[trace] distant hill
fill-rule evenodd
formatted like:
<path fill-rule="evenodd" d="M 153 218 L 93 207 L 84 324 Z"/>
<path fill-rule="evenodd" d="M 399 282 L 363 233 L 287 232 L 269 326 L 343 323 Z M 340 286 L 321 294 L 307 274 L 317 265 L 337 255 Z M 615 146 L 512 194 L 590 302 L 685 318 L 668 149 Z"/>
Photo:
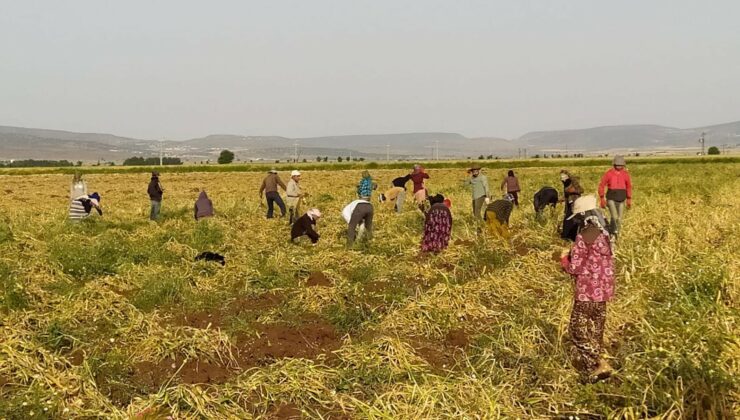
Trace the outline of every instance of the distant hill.
<path fill-rule="evenodd" d="M 19 159 L 60 159 L 90 161 L 102 160 L 119 161 L 132 156 L 156 157 L 162 148 L 167 156 L 175 156 L 187 161 L 215 160 L 221 149 L 231 149 L 241 161 L 256 159 L 271 160 L 287 160 L 294 156 L 296 142 L 298 146 L 299 159 L 315 160 L 317 156 L 327 156 L 332 159 L 349 156 L 383 160 L 388 152 L 393 159 L 428 159 L 434 157 L 436 149 L 440 158 L 461 158 L 493 155 L 503 157 L 517 156 L 520 149 L 526 149 L 529 156 L 541 153 L 582 153 L 643 151 L 654 151 L 676 149 L 699 149 L 698 139 L 704 131 L 708 146 L 728 144 L 735 148 L 740 141 L 740 121 L 724 124 L 685 129 L 652 125 L 627 125 L 567 130 L 531 132 L 512 140 L 495 137 L 468 138 L 458 133 L 445 133 L 441 132 L 330 136 L 293 139 L 279 136 L 247 136 L 220 134 L 180 141 L 157 141 L 121 137 L 110 134 L 82 133 L 54 130 L 0 126 L 0 160 Z"/>
<path fill-rule="evenodd" d="M 523 147 L 546 152 L 567 150 L 571 152 L 585 152 L 617 150 L 621 151 L 632 150 L 656 150 L 676 148 L 699 148 L 698 140 L 704 131 L 707 145 L 734 144 L 740 141 L 740 121 L 725 124 L 685 129 L 652 125 L 630 125 L 612 126 L 583 129 L 535 132 L 527 133 L 514 141 Z"/>

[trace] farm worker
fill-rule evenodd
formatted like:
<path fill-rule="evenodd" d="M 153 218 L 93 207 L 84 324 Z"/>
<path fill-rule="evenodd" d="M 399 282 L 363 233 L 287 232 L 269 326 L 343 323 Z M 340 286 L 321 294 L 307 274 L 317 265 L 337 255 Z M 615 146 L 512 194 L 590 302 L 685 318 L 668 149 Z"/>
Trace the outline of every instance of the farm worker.
<path fill-rule="evenodd" d="M 395 204 L 395 209 L 397 213 L 401 213 L 406 196 L 406 185 L 411 178 L 411 174 L 407 174 L 407 175 L 393 179 L 392 182 L 392 187 L 383 194 L 381 194 L 381 202 L 386 202 Z"/>
<path fill-rule="evenodd" d="M 373 231 L 373 222 L 374 210 L 372 205 L 368 199 L 358 199 L 347 205 L 342 211 L 342 216 L 348 224 L 347 247 L 353 246 L 355 240 L 363 230 L 366 234 L 366 239 L 371 239 Z"/>
<path fill-rule="evenodd" d="M 513 196 L 510 194 L 505 194 L 502 199 L 495 200 L 488 205 L 486 209 L 484 218 L 489 235 L 502 238 L 507 240 L 510 238 L 509 223 L 510 216 L 513 209 Z"/>
<path fill-rule="evenodd" d="M 580 197 L 584 191 L 580 184 L 579 179 L 568 172 L 567 170 L 563 169 L 560 174 L 561 182 L 563 183 L 564 193 L 563 199 L 564 203 L 564 217 L 561 230 L 561 238 L 571 241 L 575 240 L 579 226 L 577 222 L 572 220 L 573 209 L 573 205 L 576 199 Z"/>
<path fill-rule="evenodd" d="M 151 201 L 150 220 L 157 220 L 161 209 L 161 203 L 163 195 L 163 189 L 159 181 L 159 172 L 153 171 L 151 174 L 151 178 L 148 187 L 148 194 Z"/>
<path fill-rule="evenodd" d="M 533 200 L 534 210 L 538 218 L 541 217 L 543 212 L 548 205 L 551 209 L 555 209 L 559 199 L 557 190 L 554 187 L 544 186 L 534 195 Z"/>
<path fill-rule="evenodd" d="M 87 186 L 86 182 L 82 178 L 82 174 L 79 172 L 75 172 L 73 176 L 73 180 L 70 189 L 70 202 L 76 198 L 88 194 Z"/>
<path fill-rule="evenodd" d="M 194 208 L 194 215 L 196 220 L 199 220 L 203 218 L 210 217 L 214 217 L 214 211 L 213 207 L 212 202 L 208 197 L 205 191 L 201 191 L 198 198 L 195 203 Z"/>
<path fill-rule="evenodd" d="M 609 236 L 597 206 L 596 196 L 588 195 L 577 199 L 574 206 L 574 216 L 578 215 L 581 222 L 581 229 L 570 252 L 563 255 L 560 263 L 565 271 L 575 277 L 574 292 L 574 302 L 569 325 L 569 331 L 573 345 L 571 352 L 571 358 L 573 365 L 593 382 L 604 379 L 612 374 L 612 368 L 602 357 L 602 345 L 606 312 L 606 303 L 614 297 L 614 269 L 613 256 Z"/>
<path fill-rule="evenodd" d="M 472 185 L 472 198 L 473 216 L 478 219 L 481 219 L 481 212 L 485 204 L 488 204 L 490 195 L 488 181 L 486 176 L 481 174 L 481 166 L 474 166 L 468 170 L 470 177 L 465 182 L 466 185 Z"/>
<path fill-rule="evenodd" d="M 436 253 L 446 249 L 450 240 L 452 225 L 452 216 L 450 210 L 445 203 L 445 198 L 441 194 L 437 194 L 429 199 L 431 206 L 429 210 L 426 214 L 425 221 L 424 232 L 421 245 L 421 251 Z"/>
<path fill-rule="evenodd" d="M 422 166 L 417 164 L 414 168 L 410 176 L 413 183 L 413 187 L 414 201 L 418 205 L 420 210 L 424 213 L 424 204 L 427 198 L 427 192 L 425 184 L 425 180 L 430 178 Z"/>
<path fill-rule="evenodd" d="M 301 173 L 297 170 L 293 170 L 291 173 L 291 179 L 288 181 L 286 191 L 286 202 L 289 212 L 289 223 L 292 224 L 299 216 L 301 202 L 304 195 L 299 184 L 301 177 Z"/>
<path fill-rule="evenodd" d="M 89 195 L 84 195 L 77 197 L 71 201 L 69 211 L 69 219 L 73 221 L 79 221 L 90 216 L 93 207 L 101 217 L 103 214 L 100 204 L 100 195 L 96 192 Z"/>
<path fill-rule="evenodd" d="M 284 190 L 286 190 L 286 186 L 279 177 L 276 169 L 272 168 L 268 173 L 268 175 L 264 178 L 259 191 L 260 201 L 264 191 L 268 209 L 266 216 L 269 219 L 273 218 L 274 208 L 274 204 L 277 204 L 281 211 L 281 217 L 286 216 L 286 210 L 285 205 L 278 191 L 278 187 L 280 187 Z"/>
<path fill-rule="evenodd" d="M 620 155 L 616 155 L 613 160 L 613 168 L 607 171 L 602 178 L 599 185 L 598 190 L 601 208 L 605 208 L 608 206 L 610 217 L 609 230 L 612 235 L 618 237 L 625 206 L 629 209 L 632 204 L 632 187 L 631 178 L 625 167 L 626 163 L 624 157 Z"/>
<path fill-rule="evenodd" d="M 507 175 L 504 179 L 501 185 L 501 188 L 504 193 L 512 194 L 514 198 L 513 202 L 515 206 L 519 205 L 518 197 L 518 193 L 521 191 L 518 179 L 515 175 L 513 170 L 509 170 Z"/>
<path fill-rule="evenodd" d="M 307 236 L 311 241 L 313 245 L 316 245 L 319 240 L 320 236 L 314 228 L 318 219 L 322 216 L 321 212 L 315 208 L 309 210 L 302 216 L 297 218 L 293 224 L 291 230 L 291 243 L 297 243 L 298 239 L 303 236 Z"/>
<path fill-rule="evenodd" d="M 379 201 L 382 203 L 388 203 L 386 204 L 389 208 L 392 204 L 394 206 L 397 213 L 400 213 L 405 197 L 405 189 L 402 187 L 398 187 L 394 186 L 383 193 L 379 194 Z"/>
<path fill-rule="evenodd" d="M 360 199 L 367 200 L 369 201 L 373 190 L 377 189 L 377 184 L 373 183 L 373 181 L 369 171 L 365 170 L 362 174 L 362 178 L 358 184 L 357 189 L 357 194 Z"/>

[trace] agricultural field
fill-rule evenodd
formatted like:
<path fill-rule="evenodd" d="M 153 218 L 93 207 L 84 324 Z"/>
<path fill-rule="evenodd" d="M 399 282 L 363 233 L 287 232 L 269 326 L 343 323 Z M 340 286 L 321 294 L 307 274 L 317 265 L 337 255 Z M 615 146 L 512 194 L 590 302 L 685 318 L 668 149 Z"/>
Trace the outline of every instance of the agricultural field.
<path fill-rule="evenodd" d="M 0 175 L 0 392 L 0 418 L 322 418 L 326 419 L 487 418 L 731 418 L 740 415 L 739 371 L 740 163 L 641 163 L 630 168 L 635 186 L 633 210 L 628 211 L 616 255 L 617 296 L 608 309 L 605 343 L 616 375 L 599 384 L 584 384 L 569 363 L 567 327 L 572 300 L 572 282 L 556 261 L 564 245 L 555 232 L 562 218 L 562 205 L 542 223 L 534 219 L 531 195 L 544 184 L 560 188 L 558 168 L 518 168 L 523 190 L 521 207 L 512 214 L 512 244 L 480 237 L 478 224 L 471 216 L 469 191 L 460 184 L 466 174 L 462 168 L 430 169 L 429 189 L 452 197 L 453 237 L 449 250 L 436 256 L 419 255 L 423 216 L 409 205 L 401 216 L 376 204 L 374 239 L 345 250 L 346 227 L 339 210 L 352 199 L 361 170 L 304 172 L 302 184 L 309 194 L 308 203 L 325 213 L 317 228 L 323 237 L 318 246 L 288 244 L 289 230 L 286 220 L 266 220 L 257 195 L 263 172 L 162 173 L 165 195 L 161 222 L 148 222 L 147 173 L 86 174 L 89 190 L 100 192 L 105 213 L 75 225 L 66 221 L 71 176 L 62 174 Z M 205 188 L 215 204 L 216 218 L 195 222 L 191 210 L 200 188 Z M 594 192 L 605 166 L 575 167 L 587 192 Z M 200 251 L 218 252 L 226 256 L 226 266 L 193 260 Z M 371 173 L 382 188 L 403 170 L 376 169 Z M 504 170 L 487 170 L 492 186 L 500 183 Z"/>

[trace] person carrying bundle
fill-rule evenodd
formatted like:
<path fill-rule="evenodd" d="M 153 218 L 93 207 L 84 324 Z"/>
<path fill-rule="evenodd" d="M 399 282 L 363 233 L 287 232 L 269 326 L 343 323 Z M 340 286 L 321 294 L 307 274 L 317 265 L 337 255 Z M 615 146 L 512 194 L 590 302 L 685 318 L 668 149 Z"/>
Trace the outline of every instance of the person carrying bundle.
<path fill-rule="evenodd" d="M 574 289 L 574 301 L 569 324 L 569 332 L 573 345 L 571 349 L 571 359 L 574 366 L 592 383 L 609 377 L 612 372 L 611 366 L 602 358 L 604 326 L 606 319 L 607 302 L 613 299 L 615 287 L 613 254 L 609 235 L 597 206 L 596 196 L 590 195 L 578 198 L 574 205 L 574 216 L 579 220 L 580 230 L 570 251 L 566 251 L 561 258 L 561 264 L 564 270 L 575 278 Z"/>
<path fill-rule="evenodd" d="M 442 251 L 447 248 L 450 240 L 453 219 L 449 208 L 445 203 L 445 197 L 439 194 L 429 198 L 431 206 L 428 212 L 426 212 L 424 231 L 421 244 L 421 252 L 437 253 Z"/>
<path fill-rule="evenodd" d="M 315 208 L 309 210 L 302 216 L 296 219 L 291 228 L 291 242 L 295 244 L 301 237 L 306 236 L 311 240 L 312 245 L 316 245 L 320 239 L 320 235 L 315 230 L 316 223 L 322 216 L 321 212 Z"/>
<path fill-rule="evenodd" d="M 488 205 L 486 209 L 484 219 L 486 222 L 486 228 L 489 236 L 502 238 L 507 240 L 510 238 L 509 223 L 510 216 L 513 209 L 513 203 L 514 197 L 510 194 L 505 194 L 502 199 L 495 200 Z"/>
<path fill-rule="evenodd" d="M 301 173 L 297 170 L 293 170 L 291 173 L 291 178 L 288 182 L 286 190 L 286 202 L 289 213 L 289 223 L 291 224 L 299 217 L 300 211 L 300 205 L 304 195 L 300 186 Z"/>
<path fill-rule="evenodd" d="M 274 168 L 269 171 L 267 176 L 264 178 L 259 191 L 260 200 L 262 200 L 263 191 L 264 192 L 267 203 L 268 210 L 265 218 L 269 219 L 273 218 L 274 210 L 274 205 L 277 204 L 281 212 L 281 217 L 286 216 L 286 210 L 285 205 L 278 191 L 278 187 L 280 187 L 286 191 L 286 187 L 282 180 L 279 178 L 277 170 Z"/>
<path fill-rule="evenodd" d="M 201 191 L 198 198 L 195 203 L 194 208 L 194 215 L 196 220 L 200 220 L 200 219 L 214 216 L 214 211 L 213 207 L 212 202 L 208 197 L 205 191 Z"/>
<path fill-rule="evenodd" d="M 89 195 L 83 195 L 78 197 L 71 201 L 68 216 L 71 221 L 79 221 L 89 217 L 93 208 L 94 208 L 101 217 L 103 213 L 100 203 L 100 195 L 96 192 Z"/>

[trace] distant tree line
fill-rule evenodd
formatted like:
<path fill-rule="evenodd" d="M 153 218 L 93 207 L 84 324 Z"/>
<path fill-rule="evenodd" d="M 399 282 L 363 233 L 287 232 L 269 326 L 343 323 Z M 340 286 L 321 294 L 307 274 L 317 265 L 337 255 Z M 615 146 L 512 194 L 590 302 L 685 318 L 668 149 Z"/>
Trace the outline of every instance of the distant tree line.
<path fill-rule="evenodd" d="M 12 161 L 0 162 L 0 167 L 10 168 L 25 167 L 67 167 L 74 166 L 73 163 L 66 160 L 39 160 L 30 159 L 26 160 L 18 160 Z"/>
<path fill-rule="evenodd" d="M 124 160 L 123 165 L 126 166 L 154 166 L 160 164 L 160 159 L 157 157 L 143 158 L 145 157 L 132 157 Z M 162 160 L 163 165 L 182 165 L 183 163 L 180 158 L 174 157 L 164 157 Z"/>

